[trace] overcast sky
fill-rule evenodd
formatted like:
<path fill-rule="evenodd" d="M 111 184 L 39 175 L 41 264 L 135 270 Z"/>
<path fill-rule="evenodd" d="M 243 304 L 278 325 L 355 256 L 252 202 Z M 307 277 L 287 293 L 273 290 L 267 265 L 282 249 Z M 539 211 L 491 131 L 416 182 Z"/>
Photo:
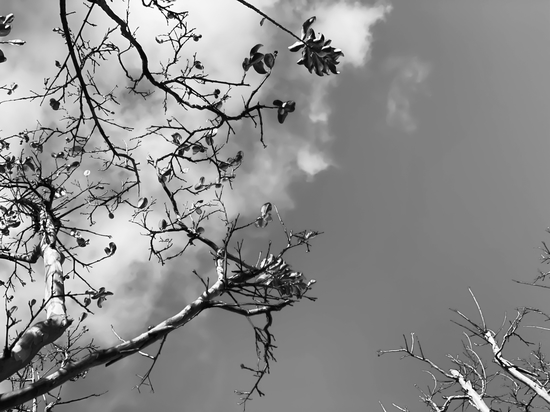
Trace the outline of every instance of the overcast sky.
<path fill-rule="evenodd" d="M 417 332 L 427 353 L 448 368 L 443 355 L 460 351 L 461 330 L 451 323 L 450 307 L 475 315 L 467 287 L 475 291 L 491 327 L 498 330 L 504 312 L 512 313 L 517 306 L 534 306 L 550 311 L 547 292 L 513 284 L 512 279 L 532 280 L 537 274 L 540 241 L 549 239 L 545 229 L 550 223 L 548 176 L 550 114 L 550 4 L 542 0 L 397 0 L 373 6 L 370 2 L 266 0 L 252 2 L 297 33 L 301 22 L 317 14 L 317 28 L 346 53 L 338 78 L 316 78 L 291 63 L 298 57 L 282 51 L 293 39 L 274 30 L 235 1 L 180 1 L 192 13 L 189 19 L 203 35 L 204 65 L 222 73 L 233 58 L 237 73 L 242 57 L 234 50 L 246 51 L 258 41 L 282 53 L 275 75 L 262 96 L 281 94 L 296 101 L 298 109 L 283 126 L 269 122 L 270 148 L 265 152 L 251 142 L 258 137 L 251 133 L 238 141 L 249 149 L 247 172 L 231 201 L 233 208 L 251 216 L 264 201 L 276 202 L 289 226 L 324 231 L 309 254 L 293 253 L 290 263 L 318 282 L 313 291 L 319 301 L 301 303 L 274 316 L 278 361 L 261 386 L 267 396 L 248 405 L 251 411 L 381 411 L 380 401 L 390 410 L 393 402 L 417 411 L 423 410 L 413 383 L 426 381 L 420 364 L 390 356 L 377 357 L 377 349 L 400 347 L 403 333 Z M 254 336 L 245 318 L 212 311 L 171 335 L 153 375 L 154 393 L 131 390 L 149 364 L 133 356 L 108 368 L 93 369 L 85 380 L 65 386 L 65 398 L 109 390 L 108 394 L 79 405 L 81 411 L 240 411 L 233 389 L 247 389 L 253 379 L 238 365 L 254 361 Z M 113 313 L 122 314 L 125 332 L 137 332 L 181 309 L 199 288 L 189 272 L 177 267 L 162 268 L 141 261 L 121 233 L 119 262 L 111 281 L 115 295 L 89 324 L 104 342 L 117 342 L 109 330 Z M 28 40 L 26 47 L 3 49 L 9 60 L 0 67 L 1 83 L 16 79 L 24 91 L 30 81 L 53 75 L 43 66 L 63 57 L 63 45 L 50 29 L 59 25 L 54 7 L 29 0 L 3 0 L 1 13 L 16 13 L 12 37 Z M 19 125 L 26 120 L 20 108 L 9 115 Z M 230 38 L 233 50 L 219 41 Z M 154 112 L 140 108 L 140 118 Z"/>

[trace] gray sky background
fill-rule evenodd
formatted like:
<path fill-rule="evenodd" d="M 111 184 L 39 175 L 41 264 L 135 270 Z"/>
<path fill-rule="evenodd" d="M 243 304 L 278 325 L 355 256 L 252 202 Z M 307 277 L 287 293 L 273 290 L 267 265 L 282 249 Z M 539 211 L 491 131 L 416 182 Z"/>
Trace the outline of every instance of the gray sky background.
<path fill-rule="evenodd" d="M 305 302 L 275 315 L 276 363 L 261 387 L 268 395 L 249 404 L 250 411 L 380 411 L 379 400 L 390 410 L 393 402 L 415 411 L 424 410 L 413 383 L 427 383 L 422 365 L 390 355 L 377 357 L 376 349 L 400 347 L 403 333 L 417 332 L 426 353 L 446 367 L 444 354 L 461 352 L 461 330 L 450 322 L 450 307 L 476 315 L 467 287 L 473 288 L 491 328 L 497 329 L 505 312 L 512 314 L 517 306 L 533 306 L 549 311 L 548 292 L 514 284 L 511 279 L 531 280 L 537 273 L 540 241 L 549 239 L 545 229 L 550 223 L 548 180 L 550 85 L 550 4 L 542 0 L 393 0 L 389 9 L 359 13 L 368 9 L 369 2 L 346 3 L 266 0 L 253 3 L 298 31 L 299 23 L 314 14 L 330 16 L 325 22 L 328 37 L 343 36 L 337 44 L 347 53 L 345 41 L 349 38 L 350 58 L 338 79 L 310 78 L 301 70 L 280 73 L 267 93 L 283 90 L 295 99 L 300 109 L 289 119 L 286 132 L 271 122 L 272 136 L 280 132 L 285 143 L 297 145 L 287 169 L 274 169 L 275 184 L 261 196 L 251 195 L 259 207 L 268 195 L 278 196 L 286 223 L 292 227 L 317 229 L 325 232 L 309 254 L 292 254 L 292 265 L 318 281 L 314 289 L 318 302 Z M 139 394 L 131 389 L 149 364 L 133 356 L 109 368 L 93 369 L 85 380 L 65 387 L 66 398 L 109 390 L 107 395 L 81 404 L 78 410 L 133 411 L 168 410 L 197 411 L 239 411 L 233 389 L 247 389 L 252 380 L 238 365 L 254 361 L 253 334 L 246 320 L 217 311 L 200 317 L 170 337 L 153 377 L 156 392 Z M 158 268 L 156 291 L 147 306 L 152 314 L 127 319 L 138 331 L 174 312 L 186 302 L 177 289 L 193 281 L 173 268 Z M 4 48 L 10 60 L 22 62 L 45 30 L 58 24 L 36 23 L 39 14 L 25 12 L 21 5 L 39 7 L 35 1 L 6 2 L 1 13 L 18 12 L 12 36 L 29 41 L 23 49 Z M 134 255 L 135 263 L 117 268 L 127 274 L 116 285 L 115 297 L 146 288 L 139 280 L 154 265 L 143 263 Z M 290 40 L 279 34 L 270 39 L 252 15 L 254 38 L 242 42 L 245 51 L 256 41 L 283 49 Z M 213 19 L 229 19 L 205 0 L 200 6 Z M 230 2 L 230 16 L 247 15 L 236 2 Z M 0 78 L 7 76 L 7 62 L 0 67 Z M 310 140 L 290 139 L 293 135 L 309 136 Z M 348 20 L 331 21 L 334 15 Z"/>

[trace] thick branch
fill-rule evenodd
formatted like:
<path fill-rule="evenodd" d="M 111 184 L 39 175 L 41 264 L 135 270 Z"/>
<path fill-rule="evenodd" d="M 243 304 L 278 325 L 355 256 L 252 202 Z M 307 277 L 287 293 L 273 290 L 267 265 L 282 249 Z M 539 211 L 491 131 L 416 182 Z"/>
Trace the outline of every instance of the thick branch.
<path fill-rule="evenodd" d="M 450 373 L 458 382 L 464 391 L 467 395 L 470 402 L 478 411 L 483 412 L 490 412 L 490 409 L 479 394 L 475 390 L 472 385 L 470 381 L 465 380 L 462 374 L 456 370 L 452 369 L 451 368 Z"/>
<path fill-rule="evenodd" d="M 214 308 L 218 308 L 222 309 L 248 317 L 256 316 L 262 314 L 270 313 L 274 311 L 279 311 L 287 306 L 292 305 L 293 301 L 291 300 L 286 300 L 279 303 L 275 304 L 259 306 L 255 308 L 251 309 L 245 309 L 239 305 L 234 305 L 221 301 L 211 301 L 208 306 Z"/>
<path fill-rule="evenodd" d="M 545 401 L 550 405 L 550 396 L 541 384 L 527 377 L 523 370 L 502 356 L 502 349 L 498 344 L 494 338 L 494 334 L 490 331 L 487 331 L 484 336 L 485 340 L 491 345 L 495 361 L 500 366 L 511 376 L 524 384 L 530 388 Z"/>
<path fill-rule="evenodd" d="M 207 307 L 208 301 L 220 295 L 224 289 L 223 281 L 218 281 L 193 302 L 185 307 L 182 311 L 148 331 L 138 336 L 133 339 L 107 349 L 95 351 L 79 361 L 70 363 L 51 374 L 46 376 L 24 388 L 0 395 L 0 411 L 20 405 L 57 387 L 80 374 L 94 367 L 105 364 L 109 365 L 121 359 L 136 353 L 155 342 L 160 340 L 174 330 L 184 325 L 191 320 Z"/>
<path fill-rule="evenodd" d="M 12 350 L 7 355 L 0 358 L 0 381 L 5 380 L 30 363 L 36 354 L 45 346 L 54 342 L 59 339 L 72 322 L 72 319 L 67 318 L 65 304 L 62 262 L 62 256 L 53 246 L 43 241 L 42 246 L 42 253 L 45 269 L 45 284 L 46 320 L 38 322 L 23 333 L 13 346 Z"/>

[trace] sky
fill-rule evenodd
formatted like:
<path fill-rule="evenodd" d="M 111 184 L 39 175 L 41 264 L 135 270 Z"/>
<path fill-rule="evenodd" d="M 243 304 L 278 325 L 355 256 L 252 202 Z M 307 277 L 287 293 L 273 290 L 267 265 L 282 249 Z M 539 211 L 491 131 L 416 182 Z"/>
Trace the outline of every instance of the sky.
<path fill-rule="evenodd" d="M 344 51 L 339 77 L 317 78 L 292 64 L 298 57 L 282 51 L 293 41 L 235 2 L 210 0 L 201 2 L 180 1 L 205 39 L 197 44 L 206 67 L 230 77 L 238 73 L 241 57 L 255 42 L 280 51 L 277 70 L 262 94 L 268 99 L 281 94 L 296 101 L 298 109 L 282 127 L 270 120 L 267 151 L 259 148 L 256 135 L 244 128 L 234 146 L 245 147 L 245 173 L 228 200 L 231 210 L 252 217 L 265 200 L 278 205 L 288 226 L 323 231 L 310 253 L 292 253 L 290 263 L 318 283 L 312 290 L 317 302 L 304 302 L 274 315 L 277 363 L 262 384 L 266 396 L 247 405 L 250 411 L 382 411 L 379 401 L 390 411 L 392 402 L 415 411 L 425 410 L 413 385 L 427 383 L 423 365 L 391 355 L 377 357 L 377 350 L 402 346 L 402 334 L 416 333 L 429 357 L 449 369 L 445 354 L 461 352 L 462 330 L 450 322 L 453 307 L 473 316 L 476 312 L 467 288 L 475 293 L 491 329 L 498 329 L 505 313 L 513 314 L 517 306 L 532 306 L 549 311 L 548 292 L 515 284 L 512 279 L 531 280 L 538 274 L 541 241 L 548 240 L 550 194 L 547 189 L 550 118 L 550 53 L 550 4 L 541 0 L 397 0 L 375 4 L 369 2 L 264 0 L 251 2 L 297 33 L 301 22 L 316 14 L 316 27 Z M 193 411 L 240 411 L 234 389 L 247 389 L 253 379 L 238 365 L 254 361 L 254 339 L 247 320 L 224 312 L 209 312 L 171 335 L 153 375 L 154 393 L 132 389 L 149 364 L 133 356 L 110 367 L 93 369 L 86 379 L 64 387 L 66 399 L 109 390 L 107 394 L 81 404 L 78 410 L 145 411 L 155 409 Z M 109 328 L 112 323 L 128 337 L 180 310 L 201 289 L 190 275 L 191 269 L 212 270 L 197 257 L 187 257 L 184 265 L 161 267 L 136 255 L 130 234 L 117 233 L 120 254 L 108 269 L 97 268 L 92 276 L 108 283 L 116 294 L 90 322 L 91 333 L 104 343 L 117 343 Z M 23 90 L 49 76 L 42 62 L 63 57 L 63 45 L 50 29 L 59 25 L 53 6 L 41 13 L 27 13 L 27 7 L 39 7 L 36 2 L 7 0 L 0 11 L 16 15 L 12 37 L 28 41 L 24 48 L 2 47 L 9 60 L 0 66 L 1 84 L 16 80 Z M 123 120 L 150 122 L 154 107 L 131 102 Z M 30 113 L 0 106 L 0 115 L 11 124 L 2 122 L 2 129 L 24 125 Z M 266 241 L 266 235 L 250 234 L 252 240 Z M 265 232 L 282 242 L 281 231 Z M 156 26 L 143 24 L 144 36 Z M 231 38 L 230 45 L 220 45 L 219 38 Z M 510 352 L 511 359 L 526 354 Z"/>

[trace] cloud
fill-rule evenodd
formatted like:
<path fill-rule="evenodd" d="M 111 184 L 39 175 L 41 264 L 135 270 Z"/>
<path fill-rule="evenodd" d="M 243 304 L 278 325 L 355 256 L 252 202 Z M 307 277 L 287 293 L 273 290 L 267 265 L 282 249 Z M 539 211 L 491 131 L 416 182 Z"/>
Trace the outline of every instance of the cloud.
<path fill-rule="evenodd" d="M 391 12 L 392 7 L 389 3 L 379 2 L 372 6 L 356 2 L 343 1 L 331 2 L 315 2 L 309 11 L 311 15 L 316 15 L 317 19 L 314 28 L 333 40 L 334 45 L 343 50 L 345 54 L 344 65 L 359 67 L 363 66 L 369 58 L 373 40 L 372 28 L 377 22 L 385 20 L 386 16 Z"/>
<path fill-rule="evenodd" d="M 308 177 L 312 177 L 321 171 L 325 170 L 330 164 L 325 158 L 325 155 L 321 152 L 307 146 L 298 151 L 298 165 L 303 171 L 307 173 Z"/>
<path fill-rule="evenodd" d="M 394 77 L 391 83 L 387 101 L 387 121 L 388 125 L 398 128 L 408 133 L 414 132 L 417 128 L 417 123 L 411 114 L 411 100 L 415 94 L 422 90 L 423 84 L 432 69 L 428 63 L 421 61 L 418 57 L 406 58 L 401 57 L 388 60 L 386 67 L 388 71 L 392 73 L 397 72 Z"/>

